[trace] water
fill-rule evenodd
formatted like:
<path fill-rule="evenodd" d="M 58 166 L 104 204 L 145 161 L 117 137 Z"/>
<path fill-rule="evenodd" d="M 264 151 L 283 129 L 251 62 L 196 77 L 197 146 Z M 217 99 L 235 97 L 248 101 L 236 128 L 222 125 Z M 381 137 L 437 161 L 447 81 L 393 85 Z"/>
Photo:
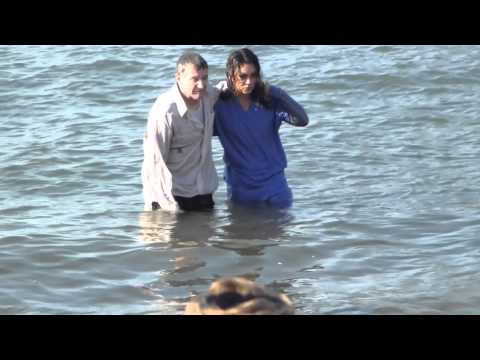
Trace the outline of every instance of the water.
<path fill-rule="evenodd" d="M 259 55 L 266 80 L 282 87 L 305 106 L 312 123 L 305 129 L 283 126 L 281 133 L 289 162 L 287 174 L 296 201 L 289 211 L 247 210 L 228 206 L 223 181 L 215 197 L 217 207 L 213 213 L 187 214 L 143 213 L 140 172 L 143 155 L 142 140 L 148 111 L 158 94 L 172 85 L 176 58 L 186 49 L 198 50 L 209 63 L 211 81 L 221 80 L 230 46 L 0 46 L 0 314 L 181 314 L 191 295 L 204 292 L 216 277 L 242 275 L 290 295 L 301 314 L 480 314 L 480 173 L 478 162 L 480 155 L 480 46 L 251 46 Z M 214 157 L 220 175 L 223 171 L 221 145 L 214 139 Z"/>

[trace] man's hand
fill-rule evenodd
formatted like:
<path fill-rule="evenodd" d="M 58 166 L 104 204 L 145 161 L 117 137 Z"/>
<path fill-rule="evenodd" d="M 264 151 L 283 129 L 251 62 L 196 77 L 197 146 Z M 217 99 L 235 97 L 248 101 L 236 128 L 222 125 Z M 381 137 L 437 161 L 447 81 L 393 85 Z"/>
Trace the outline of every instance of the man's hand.
<path fill-rule="evenodd" d="M 226 91 L 228 88 L 227 81 L 223 80 L 224 81 L 220 81 L 215 87 L 222 92 Z"/>

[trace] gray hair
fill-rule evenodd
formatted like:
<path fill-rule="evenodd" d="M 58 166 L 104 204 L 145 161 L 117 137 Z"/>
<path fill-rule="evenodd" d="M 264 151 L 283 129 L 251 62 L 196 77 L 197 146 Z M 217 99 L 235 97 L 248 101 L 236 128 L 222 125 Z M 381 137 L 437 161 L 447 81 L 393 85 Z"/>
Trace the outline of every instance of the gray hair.
<path fill-rule="evenodd" d="M 194 65 L 195 66 L 197 70 L 206 69 L 208 69 L 208 65 L 204 58 L 200 55 L 197 53 L 191 52 L 187 52 L 180 56 L 180 57 L 177 62 L 177 72 L 181 72 L 180 71 L 185 65 L 190 64 Z"/>

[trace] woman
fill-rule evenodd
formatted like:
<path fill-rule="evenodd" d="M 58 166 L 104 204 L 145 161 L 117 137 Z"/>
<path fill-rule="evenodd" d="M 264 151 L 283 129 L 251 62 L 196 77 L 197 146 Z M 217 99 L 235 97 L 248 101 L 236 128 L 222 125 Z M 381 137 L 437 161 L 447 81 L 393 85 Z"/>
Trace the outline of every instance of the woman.
<path fill-rule="evenodd" d="M 281 208 L 290 206 L 292 202 L 292 193 L 288 185 L 284 172 L 287 162 L 284 150 L 279 135 L 279 128 L 283 122 L 302 127 L 308 124 L 308 117 L 303 108 L 281 89 L 274 86 L 268 86 L 262 81 L 260 64 L 256 55 L 250 49 L 244 48 L 230 54 L 227 63 L 227 79 L 228 89 L 221 94 L 215 108 L 214 135 L 218 137 L 224 149 L 224 157 L 225 167 L 224 178 L 227 184 L 228 196 L 232 202 L 248 205 L 255 205 L 264 204 Z"/>

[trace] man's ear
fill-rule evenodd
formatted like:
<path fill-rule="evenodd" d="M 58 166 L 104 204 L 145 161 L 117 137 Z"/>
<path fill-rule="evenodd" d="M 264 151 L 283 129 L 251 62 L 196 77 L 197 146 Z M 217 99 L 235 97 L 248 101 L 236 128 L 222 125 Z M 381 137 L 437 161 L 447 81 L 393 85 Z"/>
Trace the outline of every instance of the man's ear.
<path fill-rule="evenodd" d="M 177 83 L 180 79 L 182 73 L 183 75 L 184 70 L 184 66 L 183 65 L 179 65 L 180 66 L 177 66 L 176 73 L 176 77 Z"/>

